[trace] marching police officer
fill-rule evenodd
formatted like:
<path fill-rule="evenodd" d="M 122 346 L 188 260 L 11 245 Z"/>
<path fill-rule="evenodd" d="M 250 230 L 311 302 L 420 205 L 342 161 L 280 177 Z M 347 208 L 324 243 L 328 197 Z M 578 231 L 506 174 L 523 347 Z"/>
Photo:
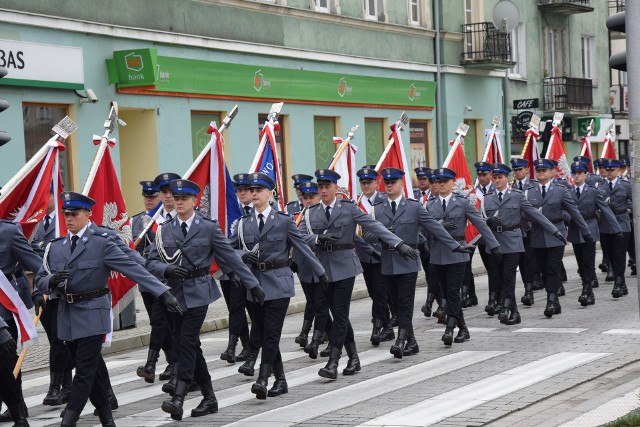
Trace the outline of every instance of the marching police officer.
<path fill-rule="evenodd" d="M 601 241 L 602 261 L 599 265 L 600 270 L 606 274 L 605 281 L 614 281 L 613 269 L 610 262 L 608 253 L 606 251 L 605 244 L 604 246 Z M 593 161 L 594 167 L 597 173 L 595 174 L 601 179 L 594 184 L 600 191 L 600 185 L 607 185 L 607 172 L 604 166 L 606 159 L 604 158 L 598 158 Z M 599 219 L 599 228 L 602 228 L 601 217 Z"/>
<path fill-rule="evenodd" d="M 163 402 L 162 410 L 171 414 L 172 419 L 181 420 L 183 413 L 183 403 L 190 383 L 195 379 L 199 386 L 204 400 L 190 413 L 194 418 L 218 411 L 218 405 L 211 382 L 211 378 L 200 346 L 199 333 L 210 304 L 222 296 L 209 272 L 210 265 L 215 260 L 223 271 L 227 273 L 233 271 L 245 286 L 252 289 L 252 294 L 258 298 L 265 296 L 258 283 L 236 252 L 232 249 L 217 223 L 195 212 L 195 199 L 200 190 L 199 186 L 194 182 L 182 179 L 177 179 L 170 182 L 170 188 L 175 202 L 177 217 L 164 223 L 158 230 L 147 263 L 148 270 L 157 277 L 166 278 L 171 292 L 177 299 L 184 315 L 172 314 L 170 318 L 174 341 L 174 369 L 176 380 L 175 389 L 172 400 Z"/>
<path fill-rule="evenodd" d="M 302 210 L 303 206 L 302 200 L 303 196 L 300 190 L 300 185 L 306 182 L 309 182 L 313 180 L 312 176 L 304 174 L 296 174 L 291 177 L 293 180 L 293 185 L 296 192 L 297 198 L 295 201 L 291 201 L 285 205 L 285 210 L 288 214 L 293 215 L 298 213 Z"/>
<path fill-rule="evenodd" d="M 180 313 L 180 307 L 166 287 L 120 250 L 112 237 L 92 232 L 89 226 L 90 210 L 96 201 L 79 193 L 65 192 L 60 195 L 63 202 L 62 209 L 69 234 L 51 241 L 45 250 L 44 263 L 36 278 L 37 287 L 43 293 L 59 295 L 61 299 L 58 311 L 58 338 L 65 341 L 75 365 L 76 370 L 71 393 L 66 407 L 61 426 L 74 426 L 88 399 L 95 405 L 102 425 L 114 425 L 103 371 L 98 368 L 104 335 L 111 332 L 111 299 L 107 281 L 111 270 L 116 270 L 135 281 L 141 287 L 159 297 L 168 310 Z"/>
<path fill-rule="evenodd" d="M 429 177 L 433 169 L 426 167 L 419 167 L 414 169 L 418 182 L 418 188 L 414 189 L 414 199 L 419 201 L 424 206 L 430 196 L 430 184 Z"/>
<path fill-rule="evenodd" d="M 159 187 L 160 195 L 160 199 L 163 204 L 157 223 L 161 224 L 176 217 L 175 205 L 170 187 L 170 182 L 175 179 L 181 179 L 180 175 L 173 173 L 161 173 L 154 180 L 155 186 Z"/>
<path fill-rule="evenodd" d="M 521 227 L 522 216 L 524 215 L 538 224 L 549 233 L 553 233 L 557 230 L 550 221 L 529 203 L 521 191 L 508 188 L 508 179 L 511 168 L 504 164 L 493 164 L 492 173 L 495 190 L 485 196 L 483 205 L 487 223 L 500 245 L 502 256 L 500 260 L 494 263 L 497 275 L 497 282 L 502 288 L 504 299 L 503 307 L 498 316 L 500 322 L 509 325 L 520 324 L 521 320 L 515 297 L 515 290 L 516 272 L 521 256 L 525 251 Z"/>
<path fill-rule="evenodd" d="M 258 350 L 262 347 L 262 357 L 258 378 L 251 389 L 258 399 L 266 399 L 267 395 L 276 396 L 288 392 L 279 345 L 283 325 L 290 299 L 295 294 L 293 276 L 289 266 L 289 252 L 291 248 L 302 256 L 321 286 L 326 286 L 328 279 L 322 266 L 310 249 L 288 214 L 274 211 L 268 202 L 275 184 L 269 176 L 263 173 L 250 173 L 249 184 L 254 208 L 251 215 L 242 217 L 234 229 L 230 242 L 242 255 L 243 261 L 250 266 L 253 273 L 265 292 L 263 305 L 251 302 L 253 317 L 250 342 L 252 359 L 256 358 Z M 267 392 L 268 379 L 272 369 L 276 380 L 272 388 Z"/>

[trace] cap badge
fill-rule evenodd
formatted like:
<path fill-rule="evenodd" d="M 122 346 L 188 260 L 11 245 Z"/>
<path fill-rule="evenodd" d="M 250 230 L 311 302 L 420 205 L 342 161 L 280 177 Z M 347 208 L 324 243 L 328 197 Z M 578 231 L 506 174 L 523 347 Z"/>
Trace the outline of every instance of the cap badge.
<path fill-rule="evenodd" d="M 169 176 L 166 172 L 164 175 L 163 173 L 163 179 L 165 180 L 169 180 Z"/>

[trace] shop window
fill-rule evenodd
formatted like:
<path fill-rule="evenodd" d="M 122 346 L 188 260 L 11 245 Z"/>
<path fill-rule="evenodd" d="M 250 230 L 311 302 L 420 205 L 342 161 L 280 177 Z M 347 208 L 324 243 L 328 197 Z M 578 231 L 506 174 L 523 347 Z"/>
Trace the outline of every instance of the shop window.
<path fill-rule="evenodd" d="M 327 168 L 331 161 L 336 149 L 336 145 L 333 141 L 333 138 L 336 134 L 336 119 L 333 117 L 320 117 L 316 116 L 314 119 L 314 139 L 315 149 L 316 169 Z"/>
<path fill-rule="evenodd" d="M 421 120 L 410 120 L 409 127 L 409 132 L 411 155 L 411 172 L 413 177 L 414 185 L 418 185 L 413 170 L 418 167 L 429 167 L 428 137 L 427 128 L 427 121 Z"/>
<path fill-rule="evenodd" d="M 51 137 L 51 131 L 54 126 L 68 114 L 68 109 L 66 105 L 48 105 L 26 104 L 23 104 L 23 122 L 25 146 L 25 161 L 31 159 L 44 145 Z M 65 145 L 67 149 L 60 153 L 60 168 L 65 189 L 70 190 L 72 181 L 72 174 L 70 158 L 70 142 L 68 139 Z"/>
<path fill-rule="evenodd" d="M 381 157 L 385 147 L 384 120 L 377 118 L 365 118 L 365 127 L 364 131 L 365 135 L 366 155 L 366 161 L 367 165 L 376 165 Z"/>
<path fill-rule="evenodd" d="M 210 142 L 211 135 L 207 133 L 211 121 L 215 121 L 218 128 L 221 126 L 222 113 L 218 112 L 192 111 L 191 116 L 192 151 L 193 159 L 195 160 L 204 148 Z"/>
<path fill-rule="evenodd" d="M 288 200 L 288 190 L 289 172 L 286 160 L 287 151 L 285 133 L 285 122 L 288 116 L 280 115 L 278 121 L 280 125 L 280 129 L 275 131 L 276 143 L 276 148 L 279 162 L 279 166 L 282 176 L 283 194 L 286 200 Z M 267 119 L 268 114 L 258 114 L 258 130 L 259 128 L 258 138 Z M 257 141 L 255 146 L 257 151 L 259 139 Z M 255 153 L 251 153 L 253 156 Z M 252 161 L 253 157 L 251 157 Z"/>

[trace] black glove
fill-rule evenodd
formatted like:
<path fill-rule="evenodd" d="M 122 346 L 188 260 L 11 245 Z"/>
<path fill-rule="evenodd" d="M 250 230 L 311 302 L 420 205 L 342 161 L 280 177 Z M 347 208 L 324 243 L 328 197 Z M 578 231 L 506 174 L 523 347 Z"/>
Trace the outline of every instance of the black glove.
<path fill-rule="evenodd" d="M 240 278 L 236 273 L 232 271 L 233 272 L 229 272 L 227 275 L 230 281 L 238 288 L 242 288 L 243 284 Z"/>
<path fill-rule="evenodd" d="M 455 252 L 468 254 L 472 254 L 474 252 L 475 248 L 473 245 L 466 245 L 462 246 L 459 246 L 455 249 L 452 251 Z"/>
<path fill-rule="evenodd" d="M 171 291 L 166 291 L 157 298 L 160 302 L 168 312 L 176 314 L 182 316 L 183 312 L 177 300 L 170 292 Z"/>
<path fill-rule="evenodd" d="M 253 302 L 258 304 L 261 306 L 263 305 L 265 297 L 265 294 L 263 288 L 259 285 L 257 285 L 250 290 L 253 300 Z"/>
<path fill-rule="evenodd" d="M 405 259 L 411 259 L 415 260 L 417 259 L 419 255 L 418 254 L 415 250 L 405 243 L 400 243 L 396 248 L 396 249 L 401 256 Z"/>
<path fill-rule="evenodd" d="M 322 274 L 319 278 L 319 283 L 324 287 L 322 288 L 326 291 L 328 289 L 328 285 L 329 281 L 328 277 L 326 274 Z"/>
<path fill-rule="evenodd" d="M 502 224 L 501 219 L 499 216 L 493 216 L 486 219 L 486 221 L 487 225 L 494 228 Z"/>
<path fill-rule="evenodd" d="M 457 225 L 453 222 L 443 222 L 442 225 L 446 230 L 451 231 L 457 229 Z"/>
<path fill-rule="evenodd" d="M 298 273 L 298 268 L 297 263 L 293 262 L 291 262 L 290 268 L 293 273 Z"/>
<path fill-rule="evenodd" d="M 243 254 L 241 258 L 242 258 L 242 261 L 246 264 L 257 264 L 259 261 L 259 254 L 256 252 L 251 251 Z"/>
<path fill-rule="evenodd" d="M 373 260 L 380 262 L 381 258 L 381 256 L 380 252 L 373 250 L 370 255 Z"/>
<path fill-rule="evenodd" d="M 591 234 L 587 234 L 582 236 L 586 243 L 593 243 L 594 241 L 593 236 Z"/>
<path fill-rule="evenodd" d="M 63 270 L 61 270 L 56 272 L 50 280 L 49 283 L 49 291 L 52 292 L 60 285 L 66 280 L 69 278 L 69 271 Z"/>
<path fill-rule="evenodd" d="M 187 278 L 189 273 L 187 269 L 181 266 L 175 265 L 170 265 L 166 268 L 165 273 L 165 278 L 176 279 L 180 280 L 183 279 Z"/>
<path fill-rule="evenodd" d="M 566 245 L 567 243 L 567 241 L 563 234 L 559 231 L 556 231 L 554 234 L 554 236 L 558 238 L 560 240 Z"/>
<path fill-rule="evenodd" d="M 44 311 L 45 310 L 46 302 L 43 295 L 39 293 L 37 293 L 32 295 L 32 300 L 34 307 L 36 315 L 38 315 L 40 308 Z"/>
<path fill-rule="evenodd" d="M 492 249 L 491 248 L 490 254 L 492 258 L 494 261 L 499 263 L 502 259 L 502 254 L 499 247 L 497 247 Z"/>
<path fill-rule="evenodd" d="M 15 358 L 16 354 L 16 343 L 6 327 L 0 329 L 0 352 L 3 358 Z"/>
<path fill-rule="evenodd" d="M 332 243 L 338 240 L 342 237 L 342 233 L 326 233 L 322 234 L 317 235 L 317 243 L 321 244 L 324 243 Z"/>

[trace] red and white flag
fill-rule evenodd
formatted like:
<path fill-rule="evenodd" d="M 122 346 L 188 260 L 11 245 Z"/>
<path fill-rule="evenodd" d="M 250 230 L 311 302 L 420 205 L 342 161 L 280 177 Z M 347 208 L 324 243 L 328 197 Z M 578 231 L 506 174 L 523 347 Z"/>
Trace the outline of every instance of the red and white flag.
<path fill-rule="evenodd" d="M 358 181 L 356 173 L 357 172 L 355 160 L 355 157 L 358 147 L 350 143 L 349 142 L 348 146 L 336 162 L 333 169 L 336 172 L 341 176 L 337 183 L 338 186 L 346 189 L 350 199 L 355 199 L 358 191 Z M 343 141 L 343 139 L 339 137 L 334 137 L 333 141 L 336 145 L 340 145 Z"/>
<path fill-rule="evenodd" d="M 556 178 L 567 180 L 568 182 L 573 183 L 571 172 L 566 156 L 562 142 L 562 137 L 560 128 L 557 126 L 553 126 L 549 143 L 546 155 L 546 159 L 551 159 L 557 161 L 556 174 Z"/>
<path fill-rule="evenodd" d="M 529 165 L 529 176 L 534 178 L 535 172 L 534 161 L 540 158 L 539 154 L 538 149 L 537 141 L 540 136 L 537 130 L 532 128 L 526 131 L 525 135 L 528 142 L 525 145 L 521 154 L 521 158 L 526 159 Z"/>
<path fill-rule="evenodd" d="M 285 211 L 285 202 L 283 192 L 281 167 L 278 157 L 275 134 L 280 128 L 280 124 L 276 121 L 274 122 L 267 120 L 264 124 L 260 137 L 260 141 L 259 146 L 249 171 L 250 173 L 259 172 L 269 175 L 272 180 L 276 183 L 276 191 L 278 199 L 278 203 L 281 211 Z"/>
<path fill-rule="evenodd" d="M 484 153 L 482 159 L 483 162 L 487 162 L 492 164 L 497 163 L 504 163 L 504 157 L 502 151 L 501 144 L 499 138 L 499 130 L 487 129 L 485 131 L 486 144 Z"/>
<path fill-rule="evenodd" d="M 413 198 L 413 189 L 409 164 L 407 161 L 402 141 L 401 134 L 395 123 L 390 126 L 391 132 L 389 138 L 390 143 L 388 143 L 382 156 L 377 165 L 376 172 L 389 167 L 397 168 L 405 171 L 405 175 L 403 177 L 403 189 L 405 198 Z M 379 191 L 383 193 L 385 192 L 384 183 L 380 175 L 379 177 Z"/>
<path fill-rule="evenodd" d="M 34 325 L 33 320 L 27 308 L 17 292 L 4 274 L 0 270 L 0 304 L 5 308 L 12 313 L 17 326 L 19 340 L 18 344 L 28 346 L 33 343 L 37 335 L 36 327 Z"/>
<path fill-rule="evenodd" d="M 617 159 L 617 156 L 615 151 L 614 142 L 614 137 L 608 132 L 605 136 L 601 158 L 616 159 Z"/>
<path fill-rule="evenodd" d="M 586 134 L 585 134 L 581 141 L 582 141 L 581 149 L 580 151 L 580 155 L 589 158 L 588 167 L 588 169 L 589 173 L 593 173 L 592 155 L 590 137 L 590 132 Z"/>

